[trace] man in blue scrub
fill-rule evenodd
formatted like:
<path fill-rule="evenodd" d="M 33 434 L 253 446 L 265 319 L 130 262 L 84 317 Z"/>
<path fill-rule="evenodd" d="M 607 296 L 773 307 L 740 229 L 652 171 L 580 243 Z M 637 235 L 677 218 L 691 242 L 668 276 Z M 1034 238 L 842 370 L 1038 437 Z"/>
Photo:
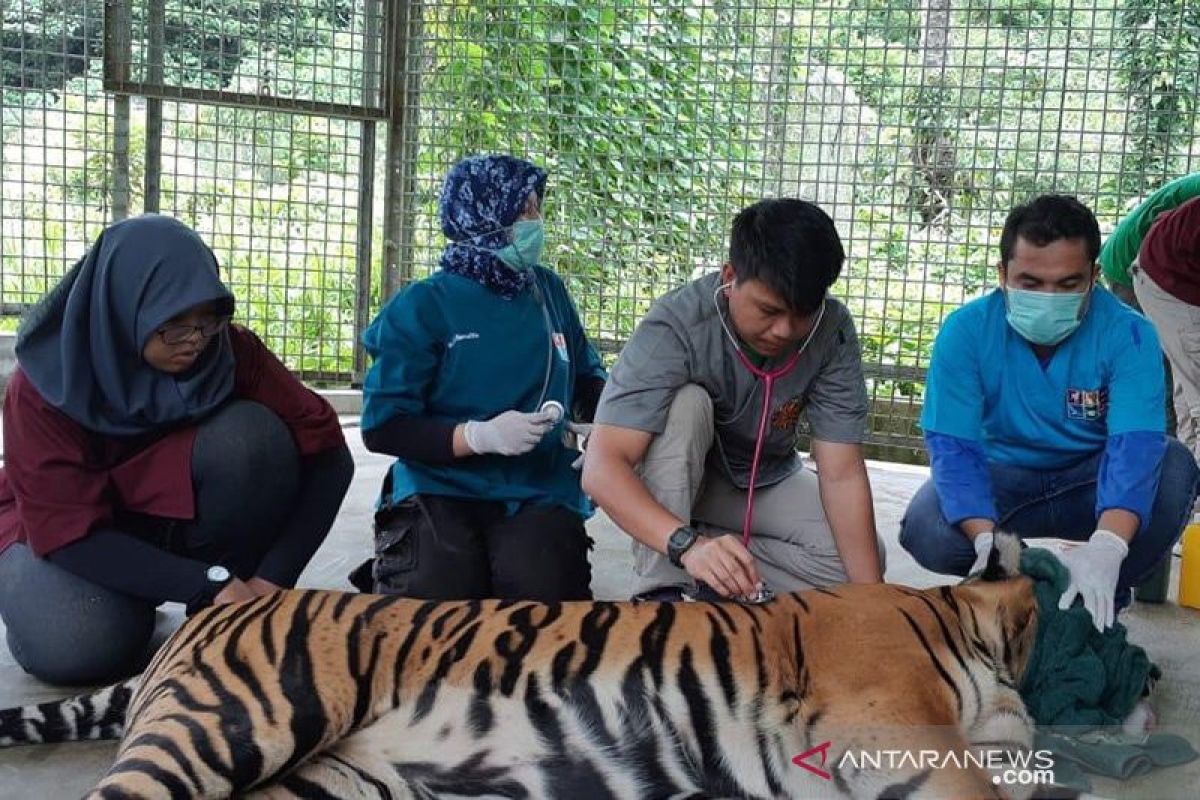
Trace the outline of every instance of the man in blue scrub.
<path fill-rule="evenodd" d="M 983 568 L 996 529 L 1028 537 L 1054 537 L 1085 542 L 1062 554 L 1072 580 L 1059 605 L 1066 608 L 1080 596 L 1099 630 L 1106 628 L 1130 601 L 1130 592 L 1164 557 L 1185 526 L 1197 491 L 1198 467 L 1185 446 L 1165 436 L 1162 353 L 1153 326 L 1097 284 L 1100 233 L 1093 213 L 1072 197 L 1046 194 L 1010 212 L 1000 239 L 999 288 L 953 312 L 945 321 L 934 344 L 922 421 L 933 477 L 914 495 L 902 523 L 900 542 L 924 568 L 963 576 Z"/>

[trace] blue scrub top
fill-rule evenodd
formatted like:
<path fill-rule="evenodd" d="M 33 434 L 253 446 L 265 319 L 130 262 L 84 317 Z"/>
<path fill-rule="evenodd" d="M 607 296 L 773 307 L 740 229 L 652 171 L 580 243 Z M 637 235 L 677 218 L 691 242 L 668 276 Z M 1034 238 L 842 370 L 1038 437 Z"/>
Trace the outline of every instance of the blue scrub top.
<path fill-rule="evenodd" d="M 1101 287 L 1093 288 L 1090 305 L 1079 328 L 1056 347 L 1048 361 L 1042 363 L 1029 343 L 1007 323 L 1004 294 L 998 289 L 947 316 L 935 342 L 921 421 L 923 430 L 981 443 L 989 461 L 1033 469 L 1055 469 L 1071 465 L 1105 448 L 1108 437 L 1137 432 L 1165 432 L 1164 379 L 1161 351 L 1153 325 Z"/>
<path fill-rule="evenodd" d="M 363 344 L 373 360 L 364 383 L 363 431 L 378 427 L 397 415 L 422 416 L 453 423 L 488 419 L 509 410 L 535 412 L 545 400 L 558 400 L 570 415 L 577 380 L 606 374 L 600 358 L 585 336 L 576 309 L 560 278 L 548 269 L 536 267 L 534 285 L 509 301 L 470 279 L 442 271 L 405 288 L 386 305 L 363 334 Z M 392 502 L 399 502 L 416 493 L 505 502 L 511 514 L 524 503 L 564 506 L 588 518 L 594 509 L 580 487 L 579 473 L 569 466 L 579 453 L 562 444 L 562 422 L 529 453 L 518 456 L 485 455 L 468 457 L 443 466 L 399 460 L 392 467 Z"/>

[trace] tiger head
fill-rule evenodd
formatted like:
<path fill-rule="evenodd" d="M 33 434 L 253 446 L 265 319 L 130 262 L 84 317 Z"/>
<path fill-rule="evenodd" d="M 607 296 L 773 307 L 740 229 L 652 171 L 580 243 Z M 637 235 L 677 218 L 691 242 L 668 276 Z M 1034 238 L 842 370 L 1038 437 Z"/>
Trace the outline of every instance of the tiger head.
<path fill-rule="evenodd" d="M 1011 676 L 1019 684 L 1023 678 L 1036 640 L 1038 617 L 1038 607 L 1032 579 L 1021 574 L 1020 566 L 1022 541 L 1013 534 L 996 532 L 987 564 L 983 570 L 967 578 L 954 589 L 955 594 L 966 600 L 976 611 L 978 623 L 984 640 L 992 645 L 997 661 L 1006 665 Z"/>

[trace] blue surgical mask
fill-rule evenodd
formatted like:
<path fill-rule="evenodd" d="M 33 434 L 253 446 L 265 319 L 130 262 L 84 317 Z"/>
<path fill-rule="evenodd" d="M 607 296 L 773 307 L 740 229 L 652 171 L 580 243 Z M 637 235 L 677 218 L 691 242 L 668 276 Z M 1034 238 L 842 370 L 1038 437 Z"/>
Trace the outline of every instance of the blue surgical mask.
<path fill-rule="evenodd" d="M 544 225 L 541 219 L 519 220 L 512 226 L 512 242 L 494 253 L 497 257 L 514 270 L 527 270 L 539 263 L 544 245 Z"/>
<path fill-rule="evenodd" d="M 1078 328 L 1086 311 L 1085 302 L 1089 296 L 1089 291 L 1061 293 L 1024 290 L 1006 287 L 1005 292 L 1008 322 L 1017 333 L 1034 344 L 1050 346 L 1060 343 Z"/>

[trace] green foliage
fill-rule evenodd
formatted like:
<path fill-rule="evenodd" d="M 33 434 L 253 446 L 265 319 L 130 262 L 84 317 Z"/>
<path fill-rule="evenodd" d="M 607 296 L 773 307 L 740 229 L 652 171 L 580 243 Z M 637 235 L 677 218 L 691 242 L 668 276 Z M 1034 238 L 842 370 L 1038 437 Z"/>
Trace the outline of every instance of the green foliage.
<path fill-rule="evenodd" d="M 1200 54 L 1200 6 L 1183 0 L 996 0 L 952 4 L 945 75 L 933 75 L 922 52 L 922 4 L 904 0 L 460 0 L 420 5 L 418 120 L 405 190 L 414 213 L 406 265 L 417 277 L 433 269 L 444 241 L 436 218 L 436 196 L 448 166 L 468 153 L 500 151 L 525 155 L 549 168 L 547 263 L 565 276 L 591 333 L 614 345 L 625 339 L 652 299 L 723 258 L 731 215 L 759 196 L 781 192 L 816 197 L 833 209 L 850 256 L 835 290 L 854 312 L 877 394 L 919 399 L 923 387 L 909 375 L 926 364 L 937 327 L 950 309 L 994 283 L 995 244 L 1009 207 L 1050 189 L 1080 195 L 1107 228 L 1147 189 L 1190 165 Z M 280 113 L 168 103 L 162 205 L 205 231 L 221 255 L 244 315 L 296 369 L 346 374 L 353 364 L 358 123 Z M 107 218 L 113 125 L 98 85 L 101 0 L 16 0 L 5 8 L 0 43 L 3 224 L 24 226 L 20 240 L 4 229 L 2 278 L 6 298 L 34 295 Z M 166 79 L 188 86 L 361 103 L 361 0 L 314 0 L 245 4 L 229 0 L 167 1 Z M 133 102 L 130 197 L 135 213 L 142 202 L 144 124 L 142 106 Z M 374 220 L 376 259 L 381 254 L 382 202 Z M 145 19 L 146 0 L 133 0 L 137 30 Z M 134 62 L 143 58 L 147 41 L 135 35 Z M 23 142 L 25 132 L 38 130 L 46 141 Z M 384 300 L 372 282 L 372 310 Z"/>
<path fill-rule="evenodd" d="M 1129 128 L 1133 140 L 1122 170 L 1125 191 L 1142 195 L 1171 177 L 1180 154 L 1185 153 L 1195 130 L 1196 94 L 1200 89 L 1200 6 L 1192 0 L 1126 0 L 1120 16 L 1122 48 L 1119 63 L 1134 112 Z"/>
<path fill-rule="evenodd" d="M 245 62 L 266 56 L 269 62 L 292 59 L 303 51 L 330 47 L 336 32 L 347 27 L 355 0 L 302 0 L 293 3 L 276 0 L 248 3 L 237 0 L 165 0 L 163 77 L 168 84 L 211 89 L 229 88 Z M 45 91 L 57 95 L 69 80 L 99 69 L 104 21 L 104 0 L 16 0 L 5 9 L 0 37 L 0 86 L 12 89 Z M 141 35 L 146 29 L 149 3 L 145 0 L 130 0 L 135 64 L 144 62 L 147 43 Z M 5 94 L 5 104 L 31 101 L 29 94 Z"/>
<path fill-rule="evenodd" d="M 547 208 L 553 228 L 549 263 L 582 285 L 606 287 L 604 292 L 580 295 L 587 320 L 615 319 L 614 336 L 624 338 L 650 299 L 701 265 L 719 259 L 731 213 L 748 197 L 743 193 L 754 168 L 742 132 L 752 121 L 753 76 L 749 65 L 730 57 L 748 41 L 749 21 L 735 4 L 705 5 L 689 2 L 592 4 L 559 0 L 521 8 L 500 1 L 433 6 L 426 21 L 428 69 L 422 79 L 423 114 L 418 172 L 424 191 L 417 228 L 429 232 L 417 261 L 432 265 L 441 246 L 434 202 L 443 174 L 458 157 L 475 152 L 502 151 L 528 153 L 552 172 Z"/>

